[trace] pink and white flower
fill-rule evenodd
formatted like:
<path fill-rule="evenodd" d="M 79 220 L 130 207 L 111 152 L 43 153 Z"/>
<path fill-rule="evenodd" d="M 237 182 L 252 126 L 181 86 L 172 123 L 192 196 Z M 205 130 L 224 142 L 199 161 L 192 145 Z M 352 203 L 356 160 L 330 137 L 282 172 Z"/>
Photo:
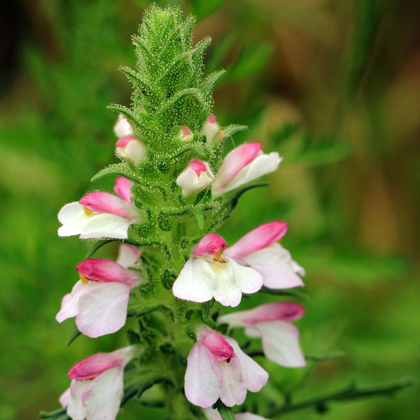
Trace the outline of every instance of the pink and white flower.
<path fill-rule="evenodd" d="M 137 165 L 147 159 L 147 153 L 144 144 L 135 136 L 130 135 L 120 138 L 116 143 L 116 154 L 118 157 L 127 159 Z"/>
<path fill-rule="evenodd" d="M 185 197 L 189 195 L 200 191 L 208 186 L 212 183 L 214 179 L 214 175 L 208 163 L 197 160 L 192 160 L 188 165 L 186 169 L 179 175 L 176 181 L 177 185 L 181 187 L 183 196 Z"/>
<path fill-rule="evenodd" d="M 73 202 L 65 205 L 58 214 L 58 218 L 62 225 L 58 230 L 58 235 L 62 237 L 77 235 L 82 239 L 96 238 L 97 239 L 106 237 L 110 238 L 123 239 L 128 238 L 128 229 L 131 224 L 137 222 L 139 217 L 138 209 L 131 203 L 131 183 L 117 180 L 115 188 L 120 197 L 104 192 L 95 192 L 86 194 L 79 202 Z"/>
<path fill-rule="evenodd" d="M 305 270 L 294 261 L 289 252 L 277 243 L 287 233 L 288 224 L 281 221 L 275 221 L 260 226 L 244 236 L 233 245 L 225 250 L 225 255 L 233 259 L 241 264 L 250 266 L 262 274 L 264 278 L 264 285 L 269 288 L 276 289 L 285 289 L 304 285 L 301 279 L 298 275 L 305 276 Z"/>
<path fill-rule="evenodd" d="M 243 412 L 245 413 L 240 413 L 234 414 L 235 420 L 268 420 L 258 415 L 252 414 L 253 413 Z M 205 417 L 209 420 L 222 420 L 222 418 L 217 409 L 214 409 L 210 407 L 208 408 L 204 408 L 203 410 Z"/>
<path fill-rule="evenodd" d="M 264 304 L 252 310 L 237 312 L 220 317 L 218 321 L 221 323 L 227 323 L 231 328 L 240 327 L 244 327 L 246 335 L 253 338 L 261 337 L 264 354 L 270 360 L 282 366 L 294 368 L 307 366 L 299 344 L 299 330 L 290 322 L 301 318 L 306 310 L 300 305 L 293 302 L 277 302 L 273 303 Z"/>
<path fill-rule="evenodd" d="M 64 296 L 59 313 L 55 317 L 60 323 L 69 318 L 76 317 L 76 324 L 79 331 L 85 335 L 94 338 L 116 332 L 125 325 L 130 291 L 133 287 L 139 284 L 139 273 L 128 269 L 127 267 L 136 265 L 141 252 L 132 245 L 121 244 L 117 262 L 104 259 L 92 259 L 84 261 L 76 267 L 80 275 L 80 279 L 73 288 L 71 293 Z"/>
<path fill-rule="evenodd" d="M 252 181 L 277 169 L 282 159 L 276 151 L 269 154 L 264 154 L 261 150 L 261 143 L 246 143 L 232 150 L 225 158 L 217 174 L 212 186 L 212 193 L 215 198 L 242 185 Z"/>
<path fill-rule="evenodd" d="M 117 121 L 114 127 L 114 131 L 116 136 L 120 138 L 122 137 L 129 136 L 133 134 L 133 130 L 126 117 L 125 117 L 121 114 L 119 114 Z"/>
<path fill-rule="evenodd" d="M 206 302 L 214 298 L 223 305 L 235 307 L 240 303 L 243 293 L 251 294 L 256 292 L 262 287 L 263 279 L 262 275 L 253 269 L 239 264 L 233 259 L 221 256 L 226 247 L 226 243 L 223 238 L 215 234 L 208 234 L 202 238 L 193 251 L 193 256 L 186 263 L 175 282 L 173 286 L 173 294 L 180 299 L 197 302 Z"/>
<path fill-rule="evenodd" d="M 182 126 L 179 132 L 179 133 L 178 137 L 181 142 L 186 143 L 190 143 L 194 139 L 194 135 L 190 129 L 186 126 Z"/>
<path fill-rule="evenodd" d="M 216 144 L 223 140 L 223 131 L 221 127 L 217 122 L 217 117 L 211 114 L 207 119 L 200 133 L 202 135 L 206 136 L 207 145 L 208 144 L 211 146 Z"/>
<path fill-rule="evenodd" d="M 222 335 L 205 326 L 200 326 L 197 331 L 197 340 L 190 352 L 185 377 L 185 395 L 191 403 L 204 408 L 210 407 L 220 398 L 225 405 L 229 407 L 243 403 L 248 390 L 252 392 L 259 392 L 268 381 L 268 373 L 242 351 L 236 341 L 230 337 Z"/>
<path fill-rule="evenodd" d="M 136 346 L 130 346 L 111 353 L 98 353 L 76 364 L 70 371 L 68 375 L 70 379 L 72 379 L 70 388 L 65 391 L 58 400 L 63 407 L 67 407 L 67 415 L 73 420 L 115 420 L 120 409 L 120 405 L 124 392 L 123 375 L 124 377 L 124 368 L 128 362 L 136 356 L 138 351 Z"/>

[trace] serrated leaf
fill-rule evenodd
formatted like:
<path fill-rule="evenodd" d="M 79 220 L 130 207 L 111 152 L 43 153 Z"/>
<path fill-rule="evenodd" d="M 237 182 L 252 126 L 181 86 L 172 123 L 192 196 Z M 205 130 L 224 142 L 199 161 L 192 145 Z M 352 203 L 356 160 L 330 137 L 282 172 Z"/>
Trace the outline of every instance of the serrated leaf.
<path fill-rule="evenodd" d="M 189 96 L 194 97 L 202 104 L 203 108 L 206 107 L 206 104 L 202 97 L 200 90 L 195 88 L 189 88 L 178 92 L 172 97 L 172 99 L 165 103 L 163 107 L 159 110 L 157 114 L 162 114 L 169 110 L 169 109 L 174 107 L 177 103 L 179 101 L 184 98 Z"/>
<path fill-rule="evenodd" d="M 220 70 L 213 73 L 206 77 L 200 89 L 203 95 L 204 99 L 209 100 L 211 99 L 212 95 L 215 85 L 218 81 L 226 72 L 225 70 Z"/>

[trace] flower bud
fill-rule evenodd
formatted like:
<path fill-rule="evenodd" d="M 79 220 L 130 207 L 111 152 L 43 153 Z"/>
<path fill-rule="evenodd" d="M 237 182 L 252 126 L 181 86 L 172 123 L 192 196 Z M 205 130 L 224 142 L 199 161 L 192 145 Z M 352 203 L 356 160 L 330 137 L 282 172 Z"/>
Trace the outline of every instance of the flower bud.
<path fill-rule="evenodd" d="M 220 126 L 217 122 L 217 117 L 213 115 L 209 116 L 201 131 L 201 134 L 206 136 L 207 142 L 207 144 L 211 145 L 211 146 L 216 144 L 220 141 L 223 140 L 223 131 Z"/>
<path fill-rule="evenodd" d="M 128 136 L 133 134 L 133 130 L 131 126 L 127 120 L 128 119 L 121 114 L 120 114 L 114 127 L 114 131 L 117 137 L 121 137 Z"/>
<path fill-rule="evenodd" d="M 205 188 L 211 184 L 214 179 L 214 175 L 208 163 L 197 160 L 192 160 L 189 164 L 187 168 L 179 175 L 176 181 L 177 185 L 181 187 L 183 196 L 187 196 L 195 192 L 197 192 Z"/>
<path fill-rule="evenodd" d="M 179 132 L 179 133 L 178 137 L 180 141 L 184 143 L 189 143 L 193 141 L 194 135 L 191 131 L 187 126 L 182 126 Z"/>
<path fill-rule="evenodd" d="M 117 156 L 121 158 L 125 158 L 131 161 L 136 165 L 145 160 L 147 157 L 145 148 L 142 142 L 137 138 L 133 136 L 127 136 L 119 139 L 116 144 L 116 152 Z"/>

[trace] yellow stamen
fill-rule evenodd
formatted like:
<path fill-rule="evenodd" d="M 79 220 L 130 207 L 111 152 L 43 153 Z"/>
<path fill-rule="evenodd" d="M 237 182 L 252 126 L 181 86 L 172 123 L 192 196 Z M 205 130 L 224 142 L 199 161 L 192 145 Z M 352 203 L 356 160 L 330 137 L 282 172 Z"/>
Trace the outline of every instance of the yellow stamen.
<path fill-rule="evenodd" d="M 88 284 L 88 280 L 84 275 L 80 274 L 80 280 L 81 280 L 83 284 Z"/>
<path fill-rule="evenodd" d="M 215 255 L 215 259 L 218 260 L 219 260 L 219 259 L 221 256 L 223 251 L 221 247 L 219 250 Z"/>
<path fill-rule="evenodd" d="M 85 207 L 83 207 L 84 212 L 86 216 L 91 216 L 93 213 L 91 210 Z"/>
<path fill-rule="evenodd" d="M 224 137 L 224 132 L 222 128 L 220 131 L 220 141 L 221 143 Z"/>

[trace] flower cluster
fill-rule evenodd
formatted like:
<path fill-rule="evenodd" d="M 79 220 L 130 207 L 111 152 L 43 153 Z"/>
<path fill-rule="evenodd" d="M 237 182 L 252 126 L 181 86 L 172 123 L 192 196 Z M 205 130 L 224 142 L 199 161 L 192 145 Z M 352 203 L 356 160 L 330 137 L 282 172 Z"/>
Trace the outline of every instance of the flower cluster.
<path fill-rule="evenodd" d="M 97 191 L 88 193 L 79 201 L 65 205 L 57 215 L 61 225 L 57 233 L 62 237 L 77 235 L 82 239 L 97 239 L 95 250 L 111 241 L 120 241 L 119 255 L 116 260 L 89 258 L 76 266 L 79 277 L 71 292 L 64 297 L 56 318 L 59 323 L 74 316 L 78 332 L 92 338 L 114 333 L 125 326 L 128 312 L 138 325 L 138 330 L 129 330 L 130 346 L 110 353 L 99 353 L 80 362 L 70 370 L 71 387 L 60 397 L 60 402 L 72 420 L 116 419 L 124 393 L 140 398 L 143 391 L 155 383 L 169 383 L 191 403 L 202 408 L 195 416 L 211 419 L 222 418 L 212 406 L 219 404 L 230 407 L 244 403 L 248 391 L 259 392 L 269 380 L 269 373 L 248 355 L 232 336 L 236 328 L 244 328 L 247 337 L 260 339 L 266 358 L 283 367 L 303 367 L 305 362 L 299 343 L 299 332 L 292 322 L 303 316 L 304 308 L 296 303 L 283 301 L 265 304 L 246 311 L 229 312 L 227 308 L 239 306 L 243 296 L 271 289 L 287 289 L 303 285 L 304 270 L 279 243 L 287 232 L 288 224 L 282 221 L 273 221 L 257 227 L 230 246 L 216 230 L 230 215 L 240 195 L 248 189 L 251 182 L 276 170 L 282 160 L 278 153 L 263 154 L 261 142 L 244 143 L 223 157 L 223 148 L 233 129 L 222 128 L 210 111 L 210 102 L 196 103 L 187 101 L 180 107 L 181 94 L 161 94 L 172 87 L 169 82 L 171 67 L 163 66 L 152 78 L 149 73 L 135 74 L 129 69 L 124 70 L 135 83 L 136 94 L 132 113 L 122 108 L 114 129 L 117 138 L 116 155 L 122 162 L 103 170 L 95 178 L 117 174 L 113 194 Z M 160 9 L 153 6 L 148 16 L 153 15 L 153 24 L 173 25 L 180 40 L 191 36 L 176 9 Z M 134 44 L 150 45 L 151 55 L 160 50 L 149 37 L 148 26 L 143 26 L 140 32 L 141 40 L 134 38 Z M 197 67 L 195 87 L 200 85 L 203 98 L 210 81 L 202 80 L 201 61 L 193 61 Z M 169 407 L 175 418 L 190 418 L 182 410 L 177 403 Z M 173 43 L 178 37 L 162 39 L 174 54 L 181 48 Z M 263 418 L 250 413 L 239 413 L 234 418 L 251 420 Z M 138 47 L 142 66 L 150 58 Z M 131 380 L 124 389 L 124 370 L 129 370 Z M 149 80 L 149 90 L 141 86 Z M 180 59 L 173 58 L 175 68 Z"/>

